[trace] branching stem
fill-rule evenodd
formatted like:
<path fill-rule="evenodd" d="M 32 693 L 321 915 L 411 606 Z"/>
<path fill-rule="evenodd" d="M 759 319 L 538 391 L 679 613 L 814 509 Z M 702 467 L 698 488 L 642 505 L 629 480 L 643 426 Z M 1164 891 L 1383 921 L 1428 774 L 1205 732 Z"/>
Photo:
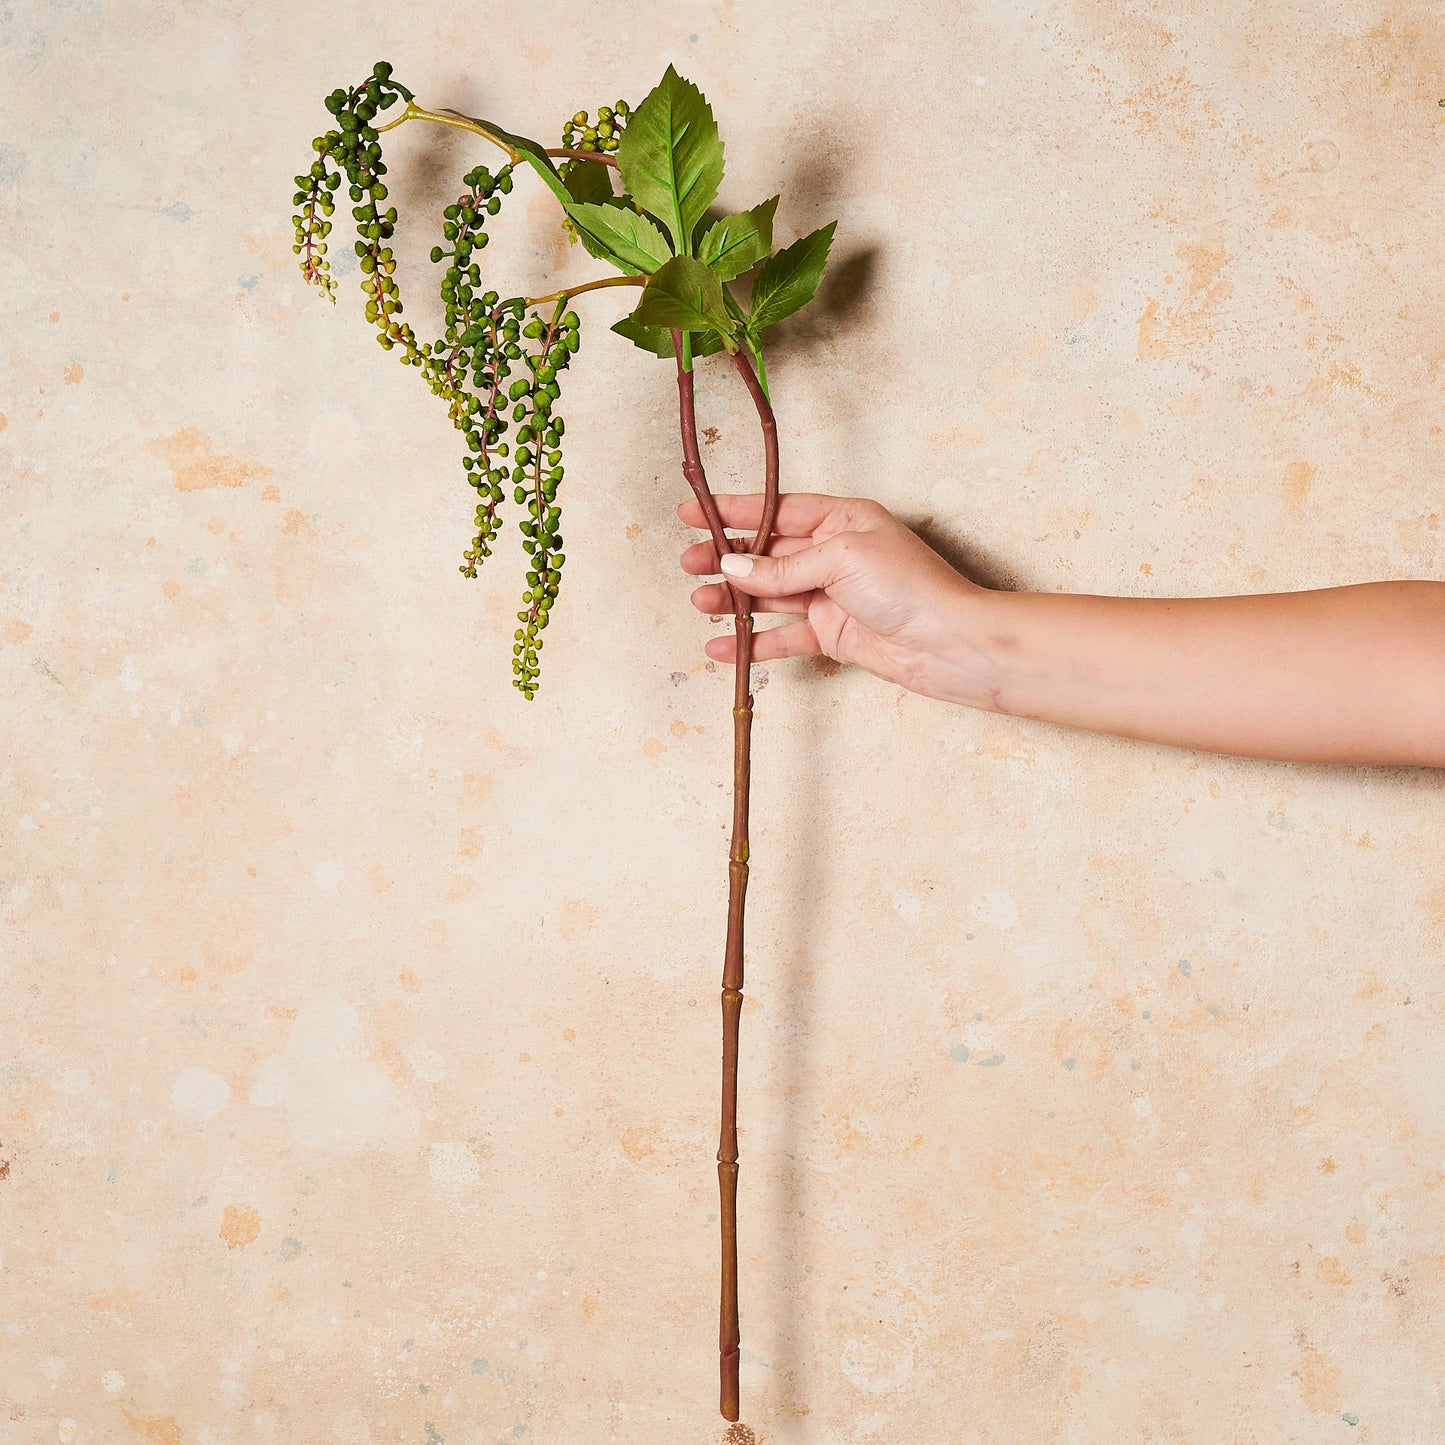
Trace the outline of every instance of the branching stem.
<path fill-rule="evenodd" d="M 765 447 L 764 506 L 759 528 L 748 550 L 755 555 L 763 552 L 770 542 L 779 500 L 779 460 L 777 427 L 767 390 L 761 350 L 757 351 L 758 373 L 754 373 L 745 351 L 741 348 L 732 355 L 734 365 L 744 380 L 758 412 Z"/>
<path fill-rule="evenodd" d="M 616 157 L 609 153 L 563 148 L 550 148 L 543 153 L 550 158 L 562 158 L 595 161 L 616 168 L 618 164 Z"/>
<path fill-rule="evenodd" d="M 378 134 L 393 129 L 410 120 L 425 120 L 466 130 L 485 138 L 505 151 L 513 164 L 518 164 L 526 159 L 522 152 L 480 121 L 451 110 L 431 111 L 412 102 L 408 102 L 402 113 L 387 123 L 375 127 Z M 618 164 L 615 156 L 607 153 L 563 148 L 550 148 L 543 152 L 548 157 L 595 161 L 615 168 Z"/>
<path fill-rule="evenodd" d="M 376 128 L 378 134 L 393 129 L 409 120 L 420 119 L 469 131 L 486 139 L 506 152 L 512 164 L 521 164 L 525 159 L 523 153 L 481 122 L 475 119 L 447 109 L 432 111 L 417 105 L 413 102 L 408 102 L 404 111 L 394 120 Z"/>
<path fill-rule="evenodd" d="M 562 301 L 586 292 L 614 286 L 646 286 L 648 277 L 639 275 L 637 276 L 618 276 L 599 279 L 541 297 L 525 299 L 530 307 L 554 301 Z"/>

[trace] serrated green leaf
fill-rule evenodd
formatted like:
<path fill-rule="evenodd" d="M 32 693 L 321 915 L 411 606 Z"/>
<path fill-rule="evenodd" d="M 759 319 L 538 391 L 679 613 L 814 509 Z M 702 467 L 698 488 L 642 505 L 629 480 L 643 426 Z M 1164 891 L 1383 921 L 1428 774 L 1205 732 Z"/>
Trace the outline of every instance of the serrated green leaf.
<path fill-rule="evenodd" d="M 650 219 L 630 209 L 613 204 L 575 203 L 567 206 L 567 213 L 582 232 L 589 234 L 606 250 L 601 259 L 611 259 L 629 272 L 651 274 L 671 258 L 667 240 Z"/>
<path fill-rule="evenodd" d="M 625 187 L 640 207 L 660 219 L 672 235 L 676 253 L 689 254 L 692 234 L 718 192 L 724 169 L 724 150 L 710 106 L 696 86 L 681 77 L 670 64 L 662 80 L 632 112 L 619 142 L 616 160 Z"/>
<path fill-rule="evenodd" d="M 737 330 L 746 330 L 749 318 L 748 314 L 740 305 L 728 287 L 723 286 L 723 297 L 726 309 L 735 322 Z"/>
<path fill-rule="evenodd" d="M 694 332 L 715 330 L 730 343 L 735 335 L 735 325 L 727 311 L 721 282 L 711 270 L 693 258 L 680 256 L 669 261 L 651 277 L 632 316 L 638 324 Z"/>
<path fill-rule="evenodd" d="M 606 204 L 614 199 L 608 166 L 596 161 L 577 161 L 572 164 L 563 178 L 564 184 L 574 201 L 581 203 Z"/>
<path fill-rule="evenodd" d="M 623 263 L 611 253 L 607 246 L 582 227 L 578 225 L 577 230 L 578 238 L 589 254 L 598 259 L 609 262 L 619 267 L 624 273 L 635 274 L 635 268 Z"/>
<path fill-rule="evenodd" d="M 746 212 L 721 218 L 706 231 L 697 247 L 697 258 L 709 267 L 723 281 L 731 280 L 749 270 L 771 252 L 773 217 L 780 197 L 776 196 Z"/>
<path fill-rule="evenodd" d="M 749 328 L 753 334 L 795 312 L 814 297 L 822 277 L 837 222 L 830 223 L 769 258 L 758 273 L 753 286 L 750 307 Z"/>
<path fill-rule="evenodd" d="M 630 314 L 617 322 L 610 328 L 616 333 L 632 341 L 636 346 L 661 358 L 670 360 L 675 357 L 670 330 L 663 327 L 646 326 L 636 322 Z M 693 333 L 692 349 L 694 358 L 710 355 L 722 349 L 722 341 L 715 331 Z"/>
<path fill-rule="evenodd" d="M 638 347 L 664 359 L 673 357 L 674 350 L 669 329 L 646 326 L 636 321 L 632 315 L 627 315 L 613 324 L 611 330 L 631 341 Z"/>

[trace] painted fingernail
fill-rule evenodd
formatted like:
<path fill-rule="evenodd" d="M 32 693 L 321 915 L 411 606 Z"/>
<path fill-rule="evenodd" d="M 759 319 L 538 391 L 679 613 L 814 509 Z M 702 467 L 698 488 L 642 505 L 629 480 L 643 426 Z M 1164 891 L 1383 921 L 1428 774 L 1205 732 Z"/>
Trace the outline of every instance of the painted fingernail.
<path fill-rule="evenodd" d="M 748 576 L 754 568 L 754 558 L 749 554 L 730 553 L 721 557 L 720 562 L 721 571 L 727 575 L 740 578 Z"/>

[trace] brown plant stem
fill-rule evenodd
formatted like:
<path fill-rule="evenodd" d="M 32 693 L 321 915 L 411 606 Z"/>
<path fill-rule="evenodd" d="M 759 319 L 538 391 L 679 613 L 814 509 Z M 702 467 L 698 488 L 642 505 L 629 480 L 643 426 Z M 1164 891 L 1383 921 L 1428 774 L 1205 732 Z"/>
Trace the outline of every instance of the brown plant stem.
<path fill-rule="evenodd" d="M 768 397 L 745 352 L 740 348 L 732 357 L 735 367 L 743 378 L 758 411 L 765 449 L 764 505 L 759 527 L 749 549 L 754 554 L 761 554 L 769 543 L 776 518 L 779 499 L 779 457 L 776 419 Z"/>
<path fill-rule="evenodd" d="M 550 158 L 563 158 L 595 161 L 616 168 L 618 164 L 616 156 L 603 152 L 594 152 L 580 149 L 558 148 L 549 148 L 543 153 Z"/>
<path fill-rule="evenodd" d="M 750 687 L 753 626 L 752 599 L 728 583 L 735 623 L 733 819 L 728 868 L 729 884 L 726 942 L 721 994 L 723 1021 L 723 1067 L 720 1140 L 717 1154 L 721 1221 L 721 1275 L 719 1335 L 720 1413 L 728 1421 L 737 1421 L 740 1413 L 738 1288 L 736 1206 L 738 1167 L 736 1118 L 739 1022 L 743 998 L 745 906 L 749 867 L 750 742 L 753 705 Z M 698 449 L 692 369 L 685 367 L 681 333 L 672 331 L 678 369 L 679 411 L 685 475 L 701 506 L 719 557 L 739 546 L 726 536 L 715 500 L 708 485 Z M 778 450 L 775 418 L 749 362 L 738 352 L 733 359 L 757 405 L 765 441 L 765 503 L 761 525 L 750 547 L 755 553 L 767 547 L 776 511 L 778 490 Z"/>

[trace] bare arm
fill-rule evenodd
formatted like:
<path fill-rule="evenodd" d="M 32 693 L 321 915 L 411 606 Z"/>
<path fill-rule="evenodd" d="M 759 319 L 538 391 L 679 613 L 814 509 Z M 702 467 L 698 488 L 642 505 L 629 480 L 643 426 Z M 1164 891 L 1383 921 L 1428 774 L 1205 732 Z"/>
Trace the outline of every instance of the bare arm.
<path fill-rule="evenodd" d="M 1148 599 L 991 591 L 964 578 L 884 508 L 870 501 L 794 493 L 784 498 L 769 554 L 730 579 L 757 599 L 759 610 L 795 614 L 800 619 L 756 634 L 756 660 L 823 652 L 929 696 L 981 708 L 1170 745 L 1260 758 L 1310 762 L 1445 766 L 1445 581 L 1388 581 L 1302 592 L 1229 597 Z M 753 526 L 760 497 L 719 498 L 728 527 Z M 682 555 L 685 571 L 715 573 L 720 565 L 710 543 L 698 543 Z M 706 612 L 726 607 L 721 583 L 696 590 L 693 603 Z M 712 639 L 709 655 L 731 661 L 731 639 Z M 680 509 L 684 521 L 701 523 L 691 502 Z M 729 569 L 749 562 L 729 557 Z"/>
<path fill-rule="evenodd" d="M 993 620 L 983 644 L 996 661 L 1000 679 L 990 698 L 996 709 L 1102 732 L 1241 756 L 1308 762 L 1445 766 L 1445 582 L 1389 581 L 1292 593 L 1189 599 L 1142 599 L 1044 594 L 992 594 Z"/>

